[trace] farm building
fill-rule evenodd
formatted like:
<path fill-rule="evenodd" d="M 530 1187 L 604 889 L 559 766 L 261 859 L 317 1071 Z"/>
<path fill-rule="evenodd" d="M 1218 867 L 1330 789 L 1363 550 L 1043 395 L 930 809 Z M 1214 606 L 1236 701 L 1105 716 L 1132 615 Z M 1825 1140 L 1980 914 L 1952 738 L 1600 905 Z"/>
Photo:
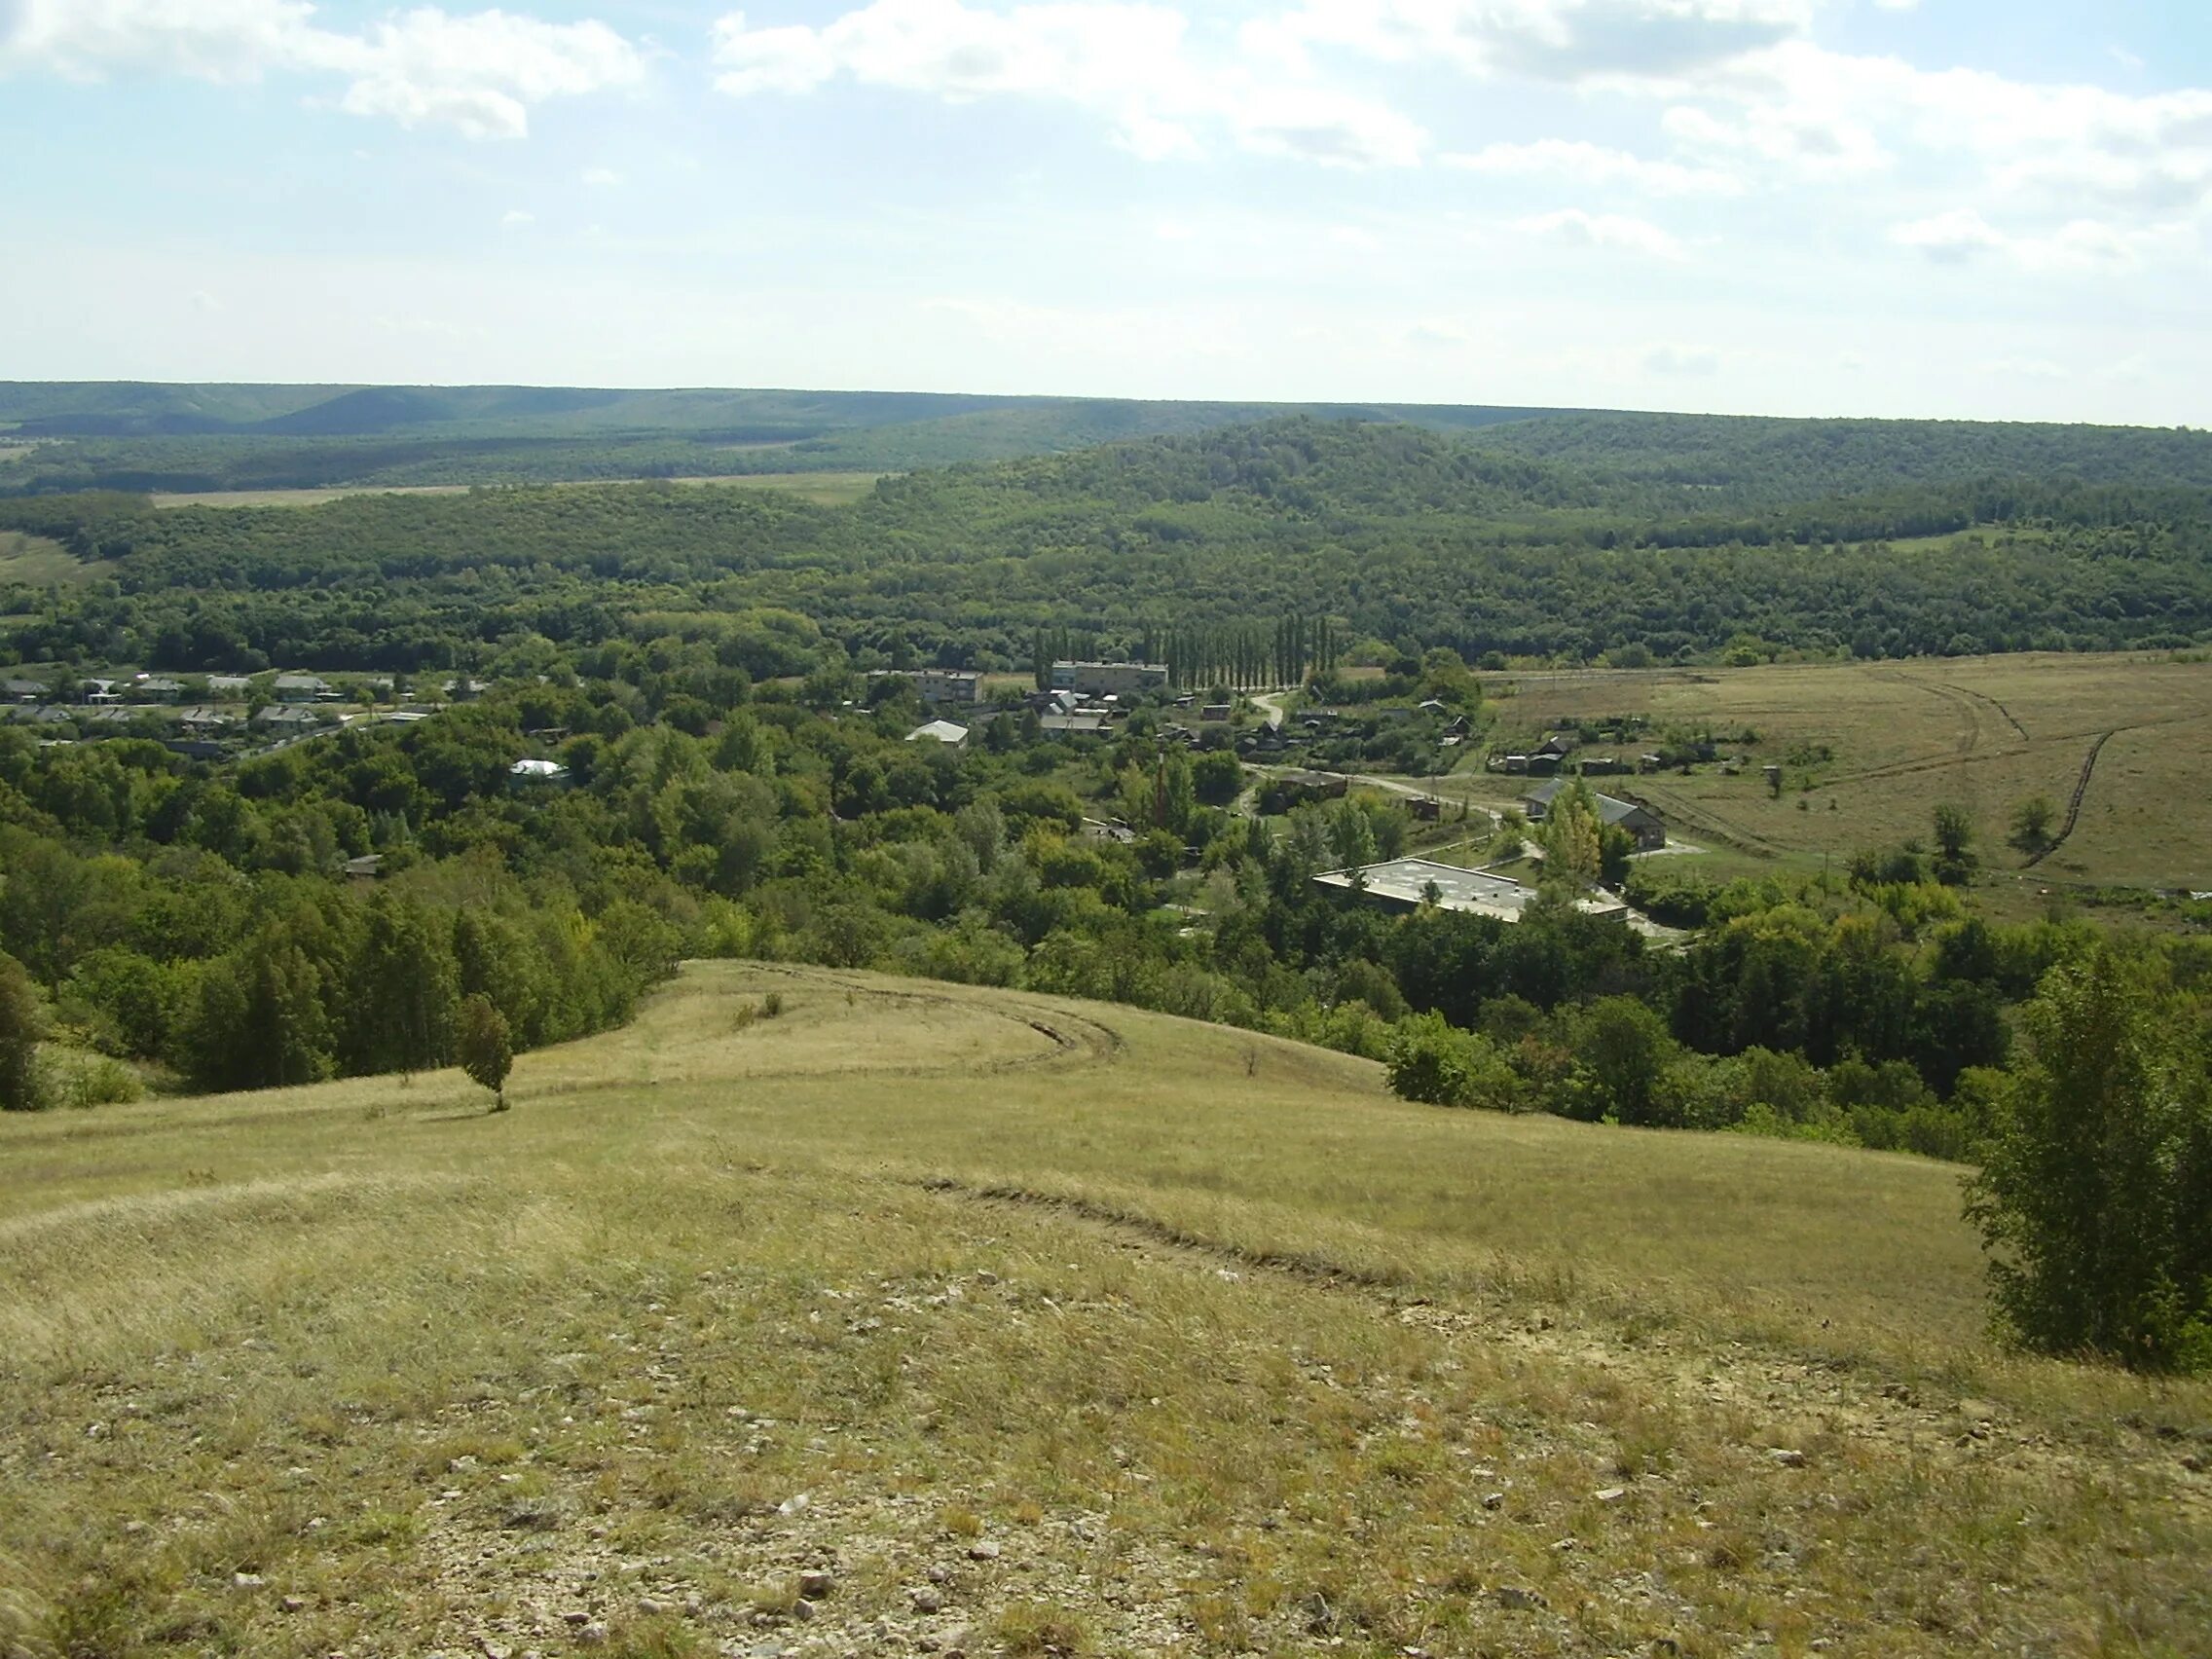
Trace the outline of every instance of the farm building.
<path fill-rule="evenodd" d="M 1321 873 L 1312 878 L 1315 884 L 1339 893 L 1355 894 L 1368 902 L 1394 910 L 1412 910 L 1428 902 L 1439 908 L 1516 923 L 1536 896 L 1536 889 L 1507 878 L 1419 858 L 1403 858 L 1382 863 Z M 1592 915 L 1627 915 L 1627 905 L 1602 893 L 1577 901 L 1577 908 Z"/>
<path fill-rule="evenodd" d="M 508 769 L 510 784 L 517 787 L 526 787 L 537 785 L 566 785 L 570 778 L 569 769 L 560 763 L 547 759 L 526 757 L 513 762 Z"/>
<path fill-rule="evenodd" d="M 1666 844 L 1666 827 L 1657 814 L 1642 804 L 1593 792 L 1602 823 L 1607 827 L 1621 828 L 1634 836 L 1639 850 L 1656 850 Z M 1522 797 L 1523 812 L 1530 823 L 1541 823 L 1547 815 L 1552 801 L 1566 785 L 1563 780 L 1555 779 L 1532 789 Z"/>

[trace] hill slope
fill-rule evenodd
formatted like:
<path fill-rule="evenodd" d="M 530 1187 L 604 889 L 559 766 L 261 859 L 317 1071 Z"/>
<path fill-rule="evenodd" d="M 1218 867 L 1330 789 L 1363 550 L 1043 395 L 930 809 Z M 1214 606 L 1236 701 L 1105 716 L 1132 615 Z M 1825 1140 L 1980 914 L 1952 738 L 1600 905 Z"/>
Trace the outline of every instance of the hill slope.
<path fill-rule="evenodd" d="M 0 1124 L 0 1652 L 138 1654 L 185 1642 L 264 1652 L 565 1650 L 580 1641 L 607 1652 L 1294 1652 L 1331 1639 L 1344 1653 L 1736 1651 L 1761 1634 L 1784 1652 L 2192 1651 L 2207 1627 L 2206 1393 L 1997 1356 L 1978 1343 L 1974 1259 L 1942 1167 L 1824 1149 L 1430 1112 L 1382 1097 L 1374 1068 L 1316 1051 L 1114 1008 L 817 970 L 694 966 L 626 1032 L 524 1058 L 505 1119 L 449 1073 Z"/>

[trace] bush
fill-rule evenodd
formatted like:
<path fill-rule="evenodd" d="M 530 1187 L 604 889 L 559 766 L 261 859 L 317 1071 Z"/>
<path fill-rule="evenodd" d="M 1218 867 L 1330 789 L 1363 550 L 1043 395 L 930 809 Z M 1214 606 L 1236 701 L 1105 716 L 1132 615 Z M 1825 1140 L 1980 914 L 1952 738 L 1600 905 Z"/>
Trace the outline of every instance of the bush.
<path fill-rule="evenodd" d="M 504 1084 L 512 1065 L 513 1053 L 507 1021 L 491 1000 L 480 993 L 472 993 L 461 1002 L 457 1041 L 461 1067 L 472 1080 L 496 1093 L 494 1112 L 505 1111 Z"/>
<path fill-rule="evenodd" d="M 50 1103 L 77 1109 L 134 1101 L 142 1097 L 144 1090 L 137 1074 L 118 1060 L 82 1050 L 48 1047 L 41 1056 L 44 1070 L 43 1096 Z"/>
<path fill-rule="evenodd" d="M 1517 1076 L 1489 1040 L 1452 1025 L 1439 1014 L 1429 1013 L 1407 1016 L 1396 1025 L 1386 1051 L 1389 1087 L 1403 1098 L 1447 1106 L 1513 1110 L 1520 1092 Z"/>

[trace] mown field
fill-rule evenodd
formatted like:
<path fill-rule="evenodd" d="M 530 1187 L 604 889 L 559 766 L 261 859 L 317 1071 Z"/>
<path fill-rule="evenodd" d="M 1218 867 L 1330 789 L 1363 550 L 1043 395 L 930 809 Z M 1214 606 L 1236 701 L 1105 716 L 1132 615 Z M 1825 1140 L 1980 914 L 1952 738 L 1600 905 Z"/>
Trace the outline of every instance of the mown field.
<path fill-rule="evenodd" d="M 1951 1166 L 1836 1149 L 1447 1112 L 1393 1102 L 1364 1061 L 1124 1009 L 814 969 L 695 964 L 625 1031 L 522 1058 L 504 1117 L 454 1073 L 0 1121 L 0 1653 L 2201 1653 L 2212 1626 L 2212 1391 L 2005 1355 L 1984 1338 L 1976 1258 Z"/>
<path fill-rule="evenodd" d="M 2004 843 L 2014 808 L 2030 795 L 2047 795 L 2063 817 L 2092 745 L 2101 745 L 2072 835 L 2022 881 L 2045 887 L 2083 883 L 2212 888 L 2212 823 L 2182 805 L 2201 795 L 2205 754 L 2212 753 L 2212 662 L 2158 655 L 2024 653 L 2001 656 L 1869 663 L 1547 673 L 1503 677 L 1495 707 L 1505 733 L 1522 734 L 1626 715 L 1646 717 L 1652 732 L 1709 730 L 1753 762 L 1732 778 L 1715 766 L 1619 779 L 1610 786 L 1651 800 L 1682 838 L 1712 847 L 1732 873 L 1750 859 L 1816 867 L 1825 857 L 1839 866 L 1856 850 L 1928 834 L 1936 803 L 1960 804 L 1975 823 L 1986 866 L 2007 881 L 2024 861 Z M 1522 781 L 1481 772 L 1473 756 L 1464 770 L 1430 786 L 1440 793 L 1491 803 L 1511 802 Z M 1769 760 L 1785 766 L 1785 791 L 1773 797 L 1758 769 Z M 1637 754 L 1646 743 L 1586 745 L 1584 753 Z M 1750 731 L 1756 743 L 1724 741 Z"/>

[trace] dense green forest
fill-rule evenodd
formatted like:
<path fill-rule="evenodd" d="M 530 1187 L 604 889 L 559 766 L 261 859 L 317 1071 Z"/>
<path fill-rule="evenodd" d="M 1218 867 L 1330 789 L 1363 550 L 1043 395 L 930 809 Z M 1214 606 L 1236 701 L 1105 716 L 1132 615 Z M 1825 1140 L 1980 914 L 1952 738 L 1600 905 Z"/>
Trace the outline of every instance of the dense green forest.
<path fill-rule="evenodd" d="M 1731 652 L 1894 656 L 2036 648 L 2183 647 L 2212 634 L 2212 487 L 2159 482 L 2169 445 L 2176 475 L 2212 474 L 2212 435 L 2170 433 L 2081 452 L 2074 475 L 1935 477 L 1950 438 L 1935 430 L 1910 459 L 1926 479 L 1849 493 L 1905 465 L 1887 427 L 1853 430 L 1766 468 L 1755 450 L 1727 462 L 1737 478 L 1687 485 L 1511 455 L 1423 428 L 1296 419 L 887 478 L 852 506 L 819 507 L 781 494 L 634 485 L 347 498 L 318 507 L 156 509 L 141 497 L 102 492 L 0 499 L 0 527 L 50 537 L 90 563 L 88 582 L 0 594 L 7 652 L 19 660 L 111 658 L 187 670 L 247 670 L 280 664 L 389 669 L 514 663 L 516 652 L 677 635 L 715 642 L 725 663 L 758 677 L 809 672 L 830 646 L 856 659 L 1022 669 L 1037 627 L 1071 627 L 1096 649 L 1133 648 L 1167 617 L 1215 622 L 1296 612 L 1339 617 L 1349 640 L 1573 661 L 1631 648 L 1680 661 Z M 1963 427 L 1955 466 L 1977 467 L 2015 428 Z"/>

